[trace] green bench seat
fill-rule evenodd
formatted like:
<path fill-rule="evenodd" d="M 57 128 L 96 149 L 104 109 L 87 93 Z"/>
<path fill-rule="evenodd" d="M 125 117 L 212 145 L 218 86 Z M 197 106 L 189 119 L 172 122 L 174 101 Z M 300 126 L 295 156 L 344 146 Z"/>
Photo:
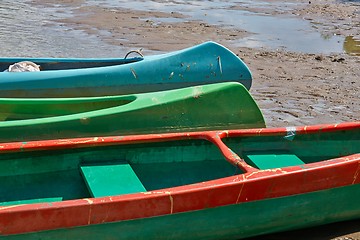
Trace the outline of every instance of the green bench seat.
<path fill-rule="evenodd" d="M 129 164 L 125 162 L 121 162 L 119 163 L 105 163 L 90 165 L 81 165 L 80 169 L 83 176 L 87 185 L 89 191 L 93 197 L 98 197 L 119 195 L 139 192 L 143 192 L 147 191 Z"/>
<path fill-rule="evenodd" d="M 295 155 L 290 153 L 264 153 L 258 152 L 260 153 L 250 153 L 245 155 L 247 159 L 249 162 L 249 164 L 262 170 L 266 169 L 279 168 L 291 166 L 296 166 L 300 165 L 305 164 L 304 162 Z"/>

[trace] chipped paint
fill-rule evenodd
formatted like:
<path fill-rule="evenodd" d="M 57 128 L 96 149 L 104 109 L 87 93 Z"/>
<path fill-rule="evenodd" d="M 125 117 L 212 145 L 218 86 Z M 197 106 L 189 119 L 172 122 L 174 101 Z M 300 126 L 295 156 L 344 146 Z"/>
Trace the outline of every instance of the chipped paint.
<path fill-rule="evenodd" d="M 295 138 L 296 134 L 296 128 L 294 127 L 286 127 L 286 136 L 284 138 L 287 140 L 291 141 Z"/>
<path fill-rule="evenodd" d="M 122 136 L 118 136 L 111 138 L 115 141 L 120 141 L 124 139 L 126 137 Z"/>
<path fill-rule="evenodd" d="M 262 170 L 254 171 L 250 173 L 245 175 L 245 179 L 248 179 L 258 174 L 263 174 L 267 172 L 272 173 L 278 173 L 278 171 L 281 174 L 289 173 L 281 168 L 274 168 L 272 169 L 266 169 Z"/>
<path fill-rule="evenodd" d="M 3 210 L 11 209 L 20 207 L 25 205 L 27 204 L 20 204 L 16 205 L 6 206 L 0 207 L 0 211 Z"/>
<path fill-rule="evenodd" d="M 153 97 L 152 96 L 151 101 L 155 103 L 160 103 L 160 102 L 157 97 Z"/>
<path fill-rule="evenodd" d="M 137 75 L 134 69 L 132 68 L 130 68 L 131 71 L 135 79 L 137 79 Z"/>
<path fill-rule="evenodd" d="M 93 200 L 86 198 L 82 199 L 85 200 L 87 203 L 92 204 L 94 203 Z"/>
<path fill-rule="evenodd" d="M 305 133 L 307 130 L 307 126 L 303 126 L 305 127 L 303 129 Z"/>
<path fill-rule="evenodd" d="M 90 225 L 91 223 L 92 210 L 91 206 L 90 206 L 88 214 L 88 219 L 87 224 Z"/>
<path fill-rule="evenodd" d="M 171 194 L 171 192 L 165 192 L 169 195 L 170 203 L 170 214 L 173 214 L 174 203 L 173 198 Z"/>
<path fill-rule="evenodd" d="M 172 79 L 174 75 L 174 72 L 171 72 L 169 78 L 170 79 Z"/>
<path fill-rule="evenodd" d="M 90 118 L 86 117 L 82 117 L 84 118 L 80 118 L 80 123 L 84 125 L 88 125 L 90 122 Z"/>
<path fill-rule="evenodd" d="M 243 190 L 245 184 L 242 184 L 239 192 L 237 197 L 236 204 L 238 204 Z"/>
<path fill-rule="evenodd" d="M 93 143 L 98 141 L 97 137 L 93 138 L 85 139 L 61 139 L 57 142 L 53 144 L 60 146 L 65 145 L 80 145 L 88 143 Z"/>
<path fill-rule="evenodd" d="M 200 98 L 203 93 L 203 88 L 201 86 L 197 86 L 193 88 L 193 92 L 192 95 L 193 93 L 193 98 Z"/>
<path fill-rule="evenodd" d="M 223 74 L 222 65 L 220 56 L 217 57 L 219 67 L 220 73 Z"/>
<path fill-rule="evenodd" d="M 360 173 L 360 160 L 358 166 L 358 167 L 354 175 L 354 179 L 352 184 L 355 184 L 356 183 Z"/>
<path fill-rule="evenodd" d="M 141 193 L 145 195 L 158 194 L 171 194 L 171 192 L 167 191 L 149 191 L 145 192 L 143 192 Z"/>
<path fill-rule="evenodd" d="M 24 151 L 25 145 L 28 143 L 26 142 L 22 142 L 20 146 L 20 151 Z"/>

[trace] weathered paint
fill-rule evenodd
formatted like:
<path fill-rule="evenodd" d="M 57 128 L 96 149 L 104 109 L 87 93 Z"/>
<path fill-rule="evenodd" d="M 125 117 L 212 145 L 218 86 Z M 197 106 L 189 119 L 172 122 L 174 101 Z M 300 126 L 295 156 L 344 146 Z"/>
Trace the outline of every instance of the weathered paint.
<path fill-rule="evenodd" d="M 156 217 L 89 225 L 73 228 L 65 228 L 22 235 L 9 235 L 3 238 L 8 239 L 40 239 L 44 240 L 63 239 L 100 239 L 104 240 L 117 239 L 182 239 L 186 240 L 193 239 L 215 240 L 222 239 L 239 239 L 268 233 L 310 227 L 316 225 L 329 223 L 343 219 L 352 219 L 354 215 L 359 214 L 359 205 L 354 199 L 360 199 L 360 184 L 341 188 L 337 188 L 298 195 L 249 202 L 205 209 L 201 211 L 193 211 L 174 214 L 169 214 Z M 327 213 L 325 219 L 323 211 Z M 350 194 L 353 198 L 348 197 Z"/>
<path fill-rule="evenodd" d="M 287 136 L 288 132 L 286 128 L 277 128 L 273 129 L 258 129 L 158 134 L 111 137 L 84 138 L 61 140 L 38 141 L 23 143 L 0 143 L 0 153 L 16 152 L 21 149 L 26 152 L 45 150 L 80 148 L 95 146 L 122 145 L 140 143 L 163 142 L 191 139 L 205 139 L 216 145 L 229 162 L 238 166 L 245 171 L 245 173 L 209 181 L 153 191 L 117 196 L 72 200 L 58 202 L 0 207 L 0 234 L 9 235 L 42 231 L 47 231 L 29 237 L 50 236 L 73 234 L 85 234 L 88 229 L 91 233 L 98 231 L 102 228 L 109 229 L 114 232 L 102 232 L 103 236 L 120 236 L 126 238 L 155 236 L 161 230 L 173 238 L 184 239 L 192 237 L 177 229 L 195 228 L 191 236 L 196 239 L 196 228 L 199 232 L 201 238 L 212 238 L 205 233 L 210 232 L 213 238 L 237 238 L 278 231 L 356 218 L 360 217 L 360 207 L 358 203 L 360 180 L 360 162 L 359 145 L 353 154 L 298 166 L 261 170 L 251 167 L 224 143 L 226 138 L 247 137 Z M 344 132 L 355 132 L 351 140 L 355 144 L 359 140 L 360 122 L 325 125 L 296 127 L 296 138 L 313 134 L 319 136 L 329 132 L 333 139 Z M 168 222 L 176 223 L 168 232 L 162 226 Z M 329 196 L 334 201 L 344 201 L 344 204 L 329 203 Z M 128 231 L 136 226 L 140 227 L 136 234 Z M 260 219 L 257 214 L 263 215 Z"/>
<path fill-rule="evenodd" d="M 46 58 L 42 59 L 30 58 L 26 59 L 20 58 L 0 58 L 0 97 L 65 97 L 88 96 L 102 96 L 139 93 L 173 89 L 198 85 L 223 82 L 240 82 L 249 90 L 252 82 L 251 72 L 243 61 L 228 49 L 214 42 L 207 42 L 202 44 L 178 51 L 159 55 L 147 56 L 143 58 L 121 59 L 56 59 Z M 19 73 L 3 72 L 9 65 L 21 61 L 31 61 L 40 65 L 43 71 L 37 72 L 23 72 Z M 219 69 L 209 69 L 209 65 L 218 65 L 221 56 L 221 64 Z"/>
<path fill-rule="evenodd" d="M 120 144 L 159 142 L 192 139 L 204 139 L 209 140 L 213 138 L 225 138 L 242 137 L 265 136 L 287 136 L 287 128 L 281 127 L 279 128 L 263 128 L 232 130 L 208 131 L 185 132 L 171 133 L 161 133 L 140 135 L 132 135 L 99 137 L 72 138 L 66 139 L 47 140 L 23 142 L 16 142 L 0 143 L 0 150 L 2 153 L 7 152 L 15 152 L 22 149 L 25 151 L 48 150 L 53 150 L 67 148 L 77 148 L 93 146 L 120 145 Z M 329 132 L 358 130 L 360 127 L 360 122 L 344 122 L 346 123 L 334 124 L 327 124 L 308 126 L 303 126 L 295 127 L 297 134 L 300 135 L 319 133 L 319 134 Z"/>

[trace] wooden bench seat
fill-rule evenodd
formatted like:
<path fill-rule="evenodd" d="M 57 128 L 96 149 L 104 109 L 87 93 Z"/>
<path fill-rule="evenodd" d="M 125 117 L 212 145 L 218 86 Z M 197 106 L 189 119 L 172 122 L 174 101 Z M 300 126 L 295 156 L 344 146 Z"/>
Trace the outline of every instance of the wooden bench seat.
<path fill-rule="evenodd" d="M 305 164 L 304 162 L 295 155 L 290 153 L 269 153 L 254 152 L 246 154 L 246 157 L 249 162 L 249 164 L 262 170 L 264 169 L 279 168 L 291 166 L 295 166 Z"/>
<path fill-rule="evenodd" d="M 104 163 L 89 165 L 81 165 L 80 169 L 84 178 L 90 193 L 94 197 L 112 196 L 139 192 L 143 192 L 147 191 L 129 164 L 125 162 L 119 162 L 117 163 Z"/>

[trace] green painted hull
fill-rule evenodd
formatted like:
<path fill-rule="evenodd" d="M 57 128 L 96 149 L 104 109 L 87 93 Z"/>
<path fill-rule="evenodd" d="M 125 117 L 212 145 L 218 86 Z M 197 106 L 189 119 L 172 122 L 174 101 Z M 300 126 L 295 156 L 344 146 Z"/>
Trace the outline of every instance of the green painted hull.
<path fill-rule="evenodd" d="M 293 128 L 268 128 L 121 136 L 6 143 L 0 143 L 0 237 L 11 239 L 226 239 L 236 239 L 360 218 L 360 206 L 358 200 L 360 196 L 360 122 L 330 125 L 308 126 Z"/>
<path fill-rule="evenodd" d="M 248 128 L 265 126 L 264 119 L 257 105 L 245 87 L 238 83 L 219 83 L 181 89 L 150 93 L 119 96 L 84 98 L 47 99 L 0 99 L 0 116 L 3 120 L 0 124 L 0 141 L 2 142 L 81 137 L 166 132 L 193 131 L 198 130 Z"/>
<path fill-rule="evenodd" d="M 5 237 L 7 239 L 40 239 L 44 240 L 63 239 L 100 239 L 104 240 L 117 239 L 185 239 L 240 239 L 253 236 L 320 225 L 335 222 L 355 219 L 360 216 L 360 205 L 358 201 L 360 197 L 360 184 L 352 186 L 292 196 L 259 201 L 184 213 L 165 216 L 103 224 L 50 231 Z"/>
<path fill-rule="evenodd" d="M 198 85 L 232 81 L 241 83 L 249 90 L 252 82 L 251 72 L 244 62 L 228 49 L 214 42 L 207 42 L 190 48 L 164 54 L 132 58 L 79 59 L 47 58 L 0 58 L 0 97 L 66 97 L 89 96 L 101 96 L 131 94 L 167 90 Z M 22 61 L 32 61 L 41 66 L 42 71 L 36 72 L 3 72 L 10 65 Z"/>

